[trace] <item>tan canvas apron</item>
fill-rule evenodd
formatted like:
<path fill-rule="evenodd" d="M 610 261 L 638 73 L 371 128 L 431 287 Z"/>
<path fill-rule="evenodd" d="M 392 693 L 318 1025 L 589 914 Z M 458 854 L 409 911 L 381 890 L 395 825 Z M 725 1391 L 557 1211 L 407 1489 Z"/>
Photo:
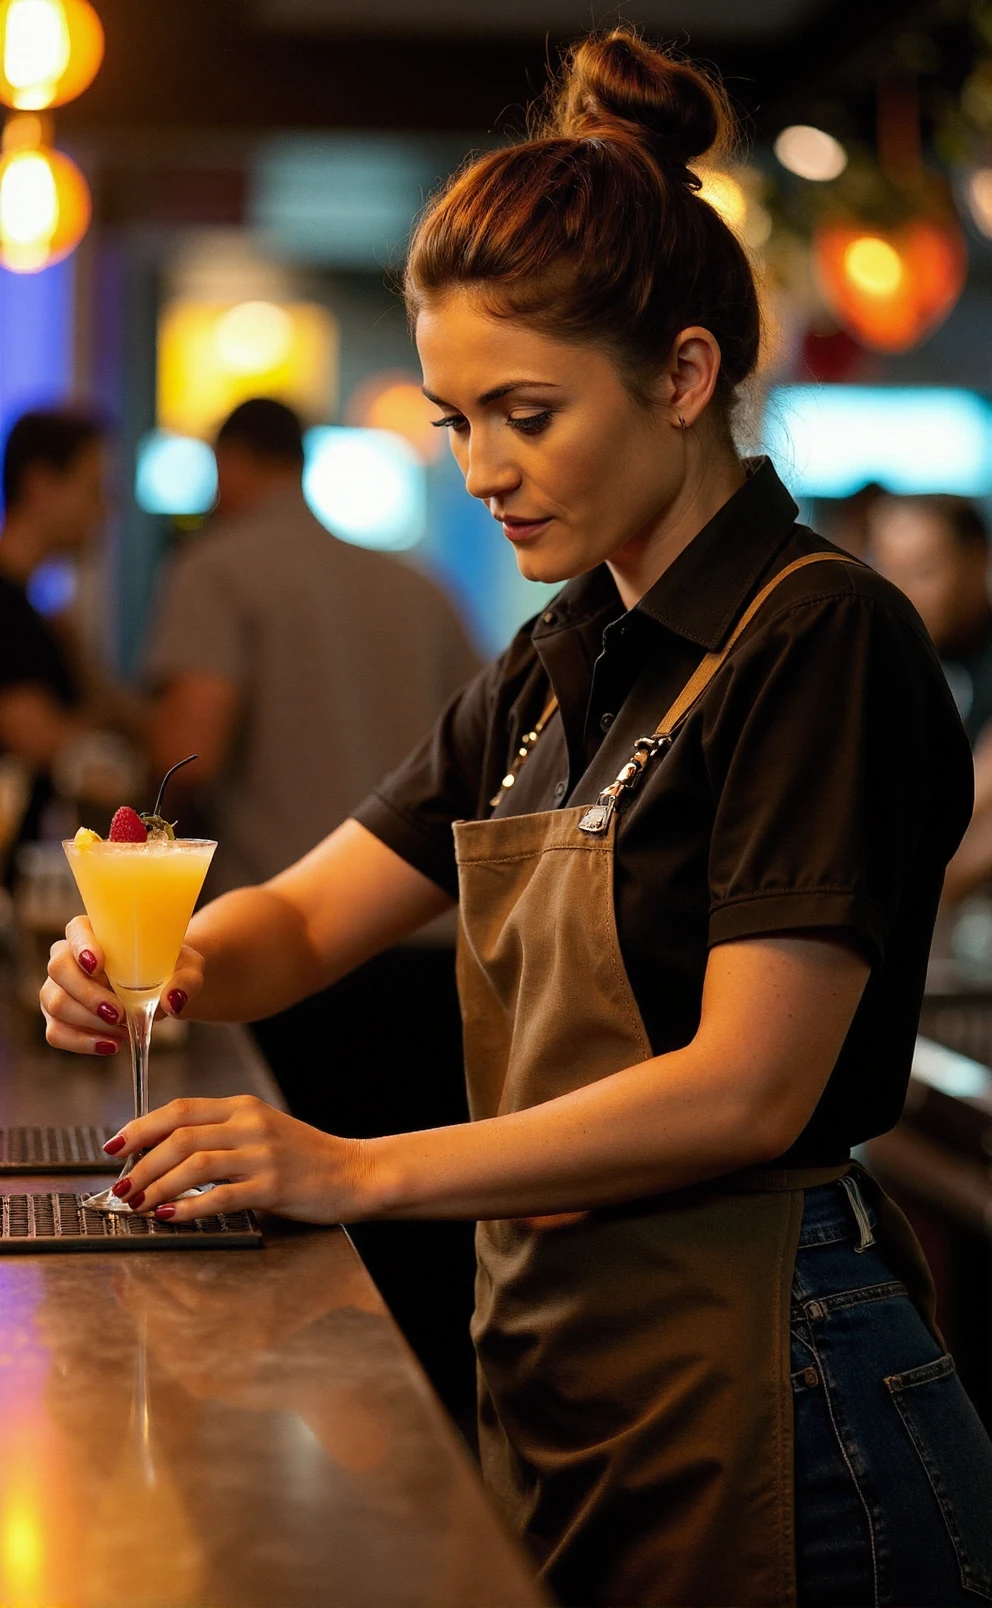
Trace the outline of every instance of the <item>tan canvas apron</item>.
<path fill-rule="evenodd" d="M 565 1603 L 668 1608 L 794 1604 L 795 1595 L 792 1416 L 789 1364 L 789 1299 L 806 1188 L 837 1178 L 845 1169 L 761 1170 L 591 1213 L 479 1224 L 477 1297 L 473 1333 L 480 1361 L 480 1444 L 486 1482 L 498 1505 L 537 1556 L 541 1572 Z M 650 743 L 676 729 L 750 618 L 783 576 L 827 553 L 792 564 L 757 598 L 720 654 L 709 655 L 657 732 L 595 806 L 456 824 L 460 886 L 459 978 L 471 1112 L 478 1119 L 531 1107 L 650 1058 L 653 1052 L 620 955 L 614 911 L 615 804 L 654 754 Z M 904 1271 L 919 1275 L 918 1255 L 910 1248 Z"/>

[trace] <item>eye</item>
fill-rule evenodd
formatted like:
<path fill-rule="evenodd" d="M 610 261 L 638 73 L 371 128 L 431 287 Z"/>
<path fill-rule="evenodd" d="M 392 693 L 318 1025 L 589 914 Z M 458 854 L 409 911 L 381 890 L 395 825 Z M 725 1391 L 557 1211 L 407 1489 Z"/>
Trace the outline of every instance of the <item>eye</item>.
<path fill-rule="evenodd" d="M 441 418 L 430 421 L 433 427 L 459 431 L 463 430 L 466 426 L 467 422 L 464 416 L 459 414 L 452 414 Z"/>
<path fill-rule="evenodd" d="M 551 410 L 545 410 L 534 414 L 521 416 L 512 416 L 507 419 L 508 425 L 515 430 L 528 435 L 536 435 L 546 429 L 553 416 Z"/>

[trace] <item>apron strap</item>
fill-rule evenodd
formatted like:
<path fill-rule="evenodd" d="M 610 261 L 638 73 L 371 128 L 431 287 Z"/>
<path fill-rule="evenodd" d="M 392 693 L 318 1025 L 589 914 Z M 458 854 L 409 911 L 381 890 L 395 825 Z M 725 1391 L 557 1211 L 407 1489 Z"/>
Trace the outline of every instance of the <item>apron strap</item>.
<path fill-rule="evenodd" d="M 752 601 L 720 648 L 705 655 L 694 673 L 651 736 L 636 740 L 633 754 L 579 822 L 579 830 L 590 835 L 605 834 L 618 803 L 636 789 L 649 762 L 670 747 L 677 732 L 727 659 L 742 634 L 779 585 L 791 575 L 812 564 L 825 561 L 860 562 L 838 553 L 820 552 L 795 560 L 773 577 Z"/>

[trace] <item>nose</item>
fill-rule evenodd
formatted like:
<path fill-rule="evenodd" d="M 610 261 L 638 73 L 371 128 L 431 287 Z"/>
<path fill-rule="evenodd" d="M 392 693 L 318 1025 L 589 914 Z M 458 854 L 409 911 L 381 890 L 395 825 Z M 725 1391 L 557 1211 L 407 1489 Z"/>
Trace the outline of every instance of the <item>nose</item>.
<path fill-rule="evenodd" d="M 496 443 L 488 443 L 481 433 L 474 432 L 466 447 L 466 455 L 463 467 L 466 488 L 473 497 L 483 501 L 507 495 L 519 487 L 521 476 L 518 469 Z"/>

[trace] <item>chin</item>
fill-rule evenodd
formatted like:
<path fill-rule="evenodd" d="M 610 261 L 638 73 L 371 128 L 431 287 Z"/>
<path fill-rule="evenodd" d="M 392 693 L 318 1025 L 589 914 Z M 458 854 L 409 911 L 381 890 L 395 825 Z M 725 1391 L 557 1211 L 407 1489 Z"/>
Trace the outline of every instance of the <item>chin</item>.
<path fill-rule="evenodd" d="M 562 584 L 598 566 L 604 560 L 601 553 L 590 554 L 575 550 L 569 552 L 559 549 L 521 548 L 515 550 L 515 556 L 520 573 L 526 580 L 550 584 Z"/>

